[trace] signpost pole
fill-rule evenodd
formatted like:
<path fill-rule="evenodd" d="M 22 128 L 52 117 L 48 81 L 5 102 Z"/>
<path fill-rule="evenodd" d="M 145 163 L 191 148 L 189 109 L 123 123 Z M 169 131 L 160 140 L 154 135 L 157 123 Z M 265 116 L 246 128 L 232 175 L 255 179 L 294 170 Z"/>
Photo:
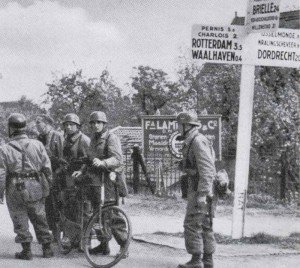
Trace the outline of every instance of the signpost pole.
<path fill-rule="evenodd" d="M 248 182 L 251 138 L 252 115 L 253 105 L 254 89 L 255 67 L 254 65 L 242 65 L 241 78 L 238 125 L 237 146 L 235 173 L 234 202 L 232 229 L 232 238 L 236 239 L 241 238 L 244 234 L 244 223 L 246 202 Z"/>

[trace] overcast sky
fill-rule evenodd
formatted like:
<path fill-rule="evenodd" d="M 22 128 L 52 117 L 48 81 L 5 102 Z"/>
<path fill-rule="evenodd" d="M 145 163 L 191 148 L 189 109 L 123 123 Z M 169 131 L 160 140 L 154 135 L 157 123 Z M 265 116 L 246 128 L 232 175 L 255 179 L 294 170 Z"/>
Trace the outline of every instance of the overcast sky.
<path fill-rule="evenodd" d="M 23 0 L 14 1 L 0 0 L 0 101 L 7 101 L 16 100 L 25 95 L 39 103 L 41 99 L 41 95 L 46 92 L 46 83 L 52 81 L 52 72 L 69 73 L 81 68 L 85 77 L 97 77 L 106 66 L 117 84 L 126 90 L 125 83 L 130 82 L 130 77 L 133 73 L 132 68 L 139 65 L 149 65 L 154 68 L 160 68 L 169 74 L 171 79 L 175 77 L 175 72 L 177 60 L 180 53 L 180 47 L 188 48 L 190 44 L 191 28 L 193 24 L 227 25 L 231 23 L 236 10 L 239 16 L 245 16 L 247 0 L 67 0 L 45 1 Z M 299 8 L 298 0 L 283 0 L 280 7 L 281 11 L 295 10 Z"/>

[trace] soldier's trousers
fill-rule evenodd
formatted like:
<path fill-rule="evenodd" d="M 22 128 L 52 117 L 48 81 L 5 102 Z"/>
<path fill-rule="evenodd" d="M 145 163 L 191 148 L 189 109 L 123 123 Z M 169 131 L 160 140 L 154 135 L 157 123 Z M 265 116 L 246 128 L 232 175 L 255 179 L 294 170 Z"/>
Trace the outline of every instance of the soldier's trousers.
<path fill-rule="evenodd" d="M 117 213 L 112 213 L 109 215 L 110 219 L 112 233 L 118 244 L 121 246 L 125 245 L 127 238 L 128 234 L 127 233 L 126 224 L 124 218 Z M 94 210 L 98 208 L 100 204 L 100 189 L 96 187 L 90 187 L 89 196 L 92 206 Z M 103 215 L 103 217 L 106 217 L 106 215 Z"/>
<path fill-rule="evenodd" d="M 16 234 L 15 242 L 18 243 L 32 242 L 33 238 L 29 230 L 29 219 L 34 228 L 38 242 L 41 244 L 50 243 L 52 240 L 52 236 L 49 231 L 49 229 L 46 218 L 44 199 L 35 202 L 31 202 L 25 203 L 22 199 L 17 193 L 17 191 L 14 191 L 14 194 L 7 193 L 6 197 L 7 201 L 8 210 L 14 226 L 14 231 Z"/>
<path fill-rule="evenodd" d="M 55 231 L 56 231 L 56 224 L 59 220 L 59 212 L 57 206 L 57 199 L 55 195 L 55 191 L 51 190 L 49 196 L 46 197 L 45 202 L 45 207 L 47 223 L 48 223 L 50 230 Z"/>
<path fill-rule="evenodd" d="M 187 208 L 184 223 L 184 229 L 185 245 L 188 253 L 191 254 L 204 254 L 202 253 L 211 254 L 215 252 L 216 244 L 212 227 L 212 219 L 209 215 L 207 205 L 202 207 L 198 207 L 196 203 L 196 194 L 192 194 L 188 196 L 188 201 Z"/>

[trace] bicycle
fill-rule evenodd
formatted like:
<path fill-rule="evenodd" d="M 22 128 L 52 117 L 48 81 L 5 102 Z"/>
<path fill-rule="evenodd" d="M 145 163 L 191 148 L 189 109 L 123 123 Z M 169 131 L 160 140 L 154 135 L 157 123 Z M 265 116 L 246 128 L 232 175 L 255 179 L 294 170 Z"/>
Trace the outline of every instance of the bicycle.
<path fill-rule="evenodd" d="M 83 248 L 85 257 L 92 266 L 96 268 L 108 268 L 113 266 L 127 256 L 132 234 L 132 229 L 130 220 L 126 213 L 122 209 L 118 207 L 119 203 L 119 196 L 117 187 L 115 183 L 115 200 L 109 201 L 104 201 L 105 186 L 104 181 L 104 172 L 102 173 L 99 186 L 91 186 L 94 187 L 100 187 L 100 204 L 88 221 L 87 225 L 85 226 L 81 240 L 81 245 Z M 110 254 L 105 255 L 101 254 L 91 254 L 91 250 L 103 243 L 109 243 L 110 247 Z M 120 238 L 116 235 L 116 231 L 122 232 L 124 236 L 123 237 L 122 246 L 120 246 Z"/>

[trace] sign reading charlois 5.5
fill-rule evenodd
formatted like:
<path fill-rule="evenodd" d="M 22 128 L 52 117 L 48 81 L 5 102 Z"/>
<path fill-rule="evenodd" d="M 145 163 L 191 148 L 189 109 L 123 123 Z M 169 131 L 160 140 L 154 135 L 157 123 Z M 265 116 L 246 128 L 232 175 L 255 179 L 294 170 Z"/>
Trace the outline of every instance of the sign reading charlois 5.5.
<path fill-rule="evenodd" d="M 200 60 L 209 62 L 220 63 L 233 63 L 242 64 L 242 51 L 243 47 L 242 43 L 242 39 L 245 35 L 245 31 L 243 26 L 238 26 L 234 25 L 224 26 L 200 25 L 197 24 L 192 26 L 192 60 Z"/>
<path fill-rule="evenodd" d="M 150 157 L 154 155 L 158 156 L 164 154 L 164 155 L 169 154 L 175 157 L 180 158 L 182 157 L 182 142 L 177 140 L 177 137 L 181 135 L 178 131 L 178 125 L 176 120 L 176 116 L 143 116 L 142 119 L 143 141 L 143 145 L 145 157 Z M 205 135 L 212 143 L 217 159 L 221 160 L 221 115 L 203 115 L 205 116 L 200 116 L 199 121 L 200 123 L 199 132 Z"/>

